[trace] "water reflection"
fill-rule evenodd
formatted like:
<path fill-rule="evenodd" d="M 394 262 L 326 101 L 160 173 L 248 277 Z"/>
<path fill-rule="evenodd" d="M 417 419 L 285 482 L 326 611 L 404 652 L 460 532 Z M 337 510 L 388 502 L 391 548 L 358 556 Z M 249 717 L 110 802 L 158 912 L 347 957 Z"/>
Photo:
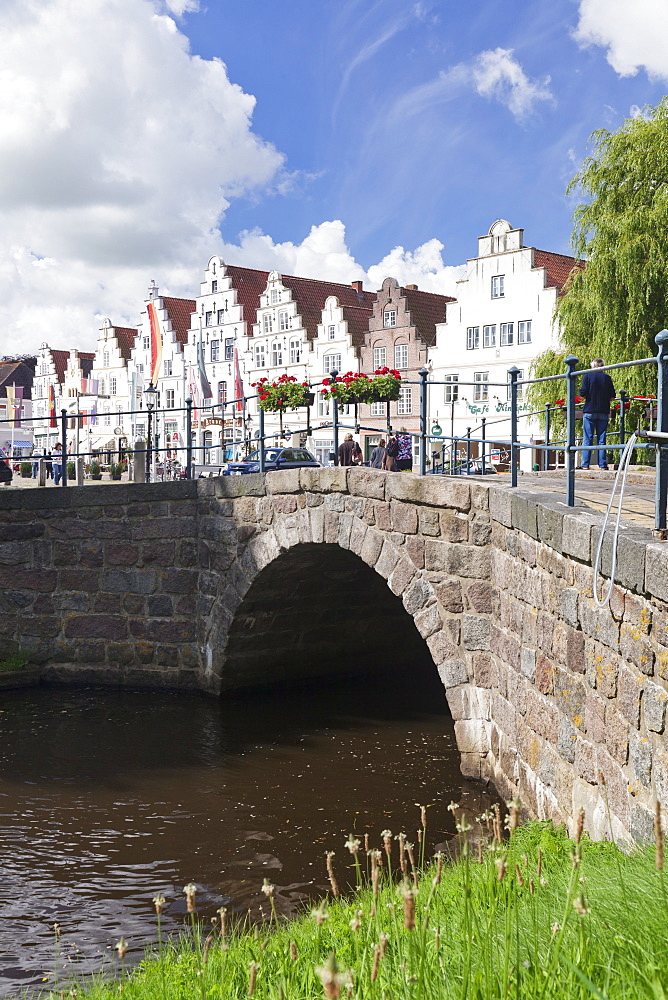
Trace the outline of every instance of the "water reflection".
<path fill-rule="evenodd" d="M 121 934 L 131 943 L 127 961 L 141 957 L 145 943 L 156 938 L 152 899 L 160 891 L 168 898 L 163 925 L 169 930 L 180 928 L 186 908 L 182 887 L 191 880 L 199 886 L 198 911 L 209 916 L 221 905 L 258 914 L 265 897 L 258 891 L 266 875 L 277 885 L 277 908 L 288 914 L 309 894 L 325 890 L 324 850 L 336 849 L 340 881 L 345 882 L 343 841 L 350 830 L 377 838 L 384 827 L 414 831 L 420 817 L 414 802 L 436 803 L 429 811 L 432 844 L 453 833 L 447 805 L 454 797 L 482 810 L 493 798 L 484 789 L 463 779 L 441 685 L 431 674 L 424 682 L 393 685 L 386 676 L 223 701 L 188 695 L 43 688 L 4 694 L 0 713 L 0 816 L 3 890 L 0 914 L 0 990 L 41 983 L 54 970 L 53 922 L 61 924 L 63 965 L 91 972 L 114 962 L 113 946 Z"/>

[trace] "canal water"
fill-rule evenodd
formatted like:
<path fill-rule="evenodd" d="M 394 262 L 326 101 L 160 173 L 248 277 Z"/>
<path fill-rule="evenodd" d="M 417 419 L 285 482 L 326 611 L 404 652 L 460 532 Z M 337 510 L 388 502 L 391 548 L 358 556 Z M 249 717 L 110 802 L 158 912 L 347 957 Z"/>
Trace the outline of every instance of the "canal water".
<path fill-rule="evenodd" d="M 185 918 L 184 884 L 198 884 L 197 911 L 207 922 L 220 906 L 261 919 L 263 878 L 276 885 L 278 909 L 289 915 L 326 890 L 324 852 L 333 850 L 341 884 L 351 875 L 344 840 L 351 831 L 380 847 L 380 830 L 405 831 L 413 841 L 420 817 L 415 803 L 429 804 L 428 851 L 454 835 L 453 817 L 446 807 L 453 799 L 477 814 L 497 799 L 492 789 L 463 779 L 442 686 L 433 667 L 419 679 L 412 669 L 393 678 L 388 674 L 288 691 L 219 700 L 195 695 L 44 687 L 2 694 L 0 705 L 0 993 L 53 985 L 54 965 L 60 980 L 103 969 L 117 974 L 115 944 L 122 934 L 130 944 L 126 963 L 141 959 L 145 946 L 157 938 L 152 898 L 160 892 L 168 899 L 162 927 L 177 933 Z M 58 960 L 52 927 L 56 922 L 62 927 Z"/>

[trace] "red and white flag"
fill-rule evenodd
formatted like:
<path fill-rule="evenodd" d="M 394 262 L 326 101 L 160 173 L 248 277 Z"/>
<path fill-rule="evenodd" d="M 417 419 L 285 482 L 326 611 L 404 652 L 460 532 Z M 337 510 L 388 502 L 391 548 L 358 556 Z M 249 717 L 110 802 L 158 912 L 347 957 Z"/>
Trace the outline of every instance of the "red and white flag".
<path fill-rule="evenodd" d="M 151 356 L 150 369 L 151 375 L 150 380 L 153 386 L 157 387 L 162 360 L 163 337 L 162 328 L 155 302 L 151 300 L 147 305 L 147 309 L 150 327 L 150 342 Z"/>
<path fill-rule="evenodd" d="M 237 401 L 236 408 L 239 413 L 243 412 L 244 406 L 243 398 L 244 394 L 243 384 L 240 369 L 238 351 L 235 345 L 234 352 L 234 388 L 235 398 Z"/>

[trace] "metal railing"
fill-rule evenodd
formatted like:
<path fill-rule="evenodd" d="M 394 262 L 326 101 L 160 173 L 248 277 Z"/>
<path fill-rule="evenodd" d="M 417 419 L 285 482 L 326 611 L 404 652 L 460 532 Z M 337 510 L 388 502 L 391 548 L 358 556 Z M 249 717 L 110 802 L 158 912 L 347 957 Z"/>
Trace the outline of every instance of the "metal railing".
<path fill-rule="evenodd" d="M 489 389 L 502 389 L 507 395 L 510 410 L 504 416 L 491 420 L 483 417 L 477 427 L 467 427 L 466 435 L 431 434 L 428 427 L 429 393 L 437 386 L 449 387 L 451 393 L 469 387 L 480 392 L 481 382 L 434 381 L 425 367 L 419 371 L 419 380 L 402 380 L 402 386 L 419 386 L 419 431 L 405 432 L 419 443 L 419 473 L 424 476 L 430 463 L 431 473 L 456 475 L 470 472 L 474 444 L 483 475 L 494 451 L 504 451 L 513 488 L 518 485 L 519 457 L 522 450 L 529 449 L 543 454 L 542 468 L 550 469 L 550 456 L 564 458 L 566 505 L 574 507 L 576 457 L 578 452 L 602 450 L 598 444 L 584 445 L 577 437 L 576 414 L 577 379 L 592 369 L 578 370 L 578 359 L 571 355 L 565 359 L 565 373 L 533 379 L 519 379 L 520 371 L 515 365 L 509 369 L 507 383 L 482 383 L 488 399 Z M 265 472 L 265 446 L 273 440 L 280 440 L 282 431 L 267 433 L 264 410 L 258 406 L 258 430 L 251 435 L 250 402 L 259 396 L 254 394 L 221 403 L 194 407 L 192 399 L 187 399 L 185 407 L 136 409 L 97 414 L 97 420 L 129 416 L 134 427 L 139 420 L 148 422 L 146 441 L 146 480 L 150 480 L 156 459 L 162 454 L 185 453 L 185 464 L 182 469 L 183 478 L 191 478 L 196 457 L 201 454 L 205 460 L 213 445 L 193 443 L 193 409 L 197 411 L 199 423 L 209 417 L 219 417 L 223 427 L 230 418 L 235 432 L 241 429 L 244 436 L 234 441 L 221 440 L 222 449 L 242 445 L 247 452 L 257 446 L 260 471 Z M 656 455 L 655 530 L 665 534 L 667 527 L 668 480 L 668 330 L 663 330 L 654 338 L 658 348 L 656 356 L 603 366 L 597 371 L 610 371 L 654 364 L 657 368 L 656 399 L 647 401 L 656 407 L 655 427 L 643 432 L 645 440 L 634 447 Z M 550 440 L 555 410 L 553 403 L 543 409 L 519 414 L 519 404 L 527 388 L 537 383 L 566 382 L 564 405 L 566 419 L 565 436 Z M 67 463 L 80 458 L 94 460 L 102 450 L 72 450 L 68 432 L 69 421 L 77 421 L 79 429 L 89 424 L 94 415 L 62 408 L 59 417 L 21 417 L 21 425 L 50 423 L 50 430 L 58 419 L 63 459 L 61 485 L 68 486 Z M 341 430 L 393 433 L 390 415 L 390 402 L 386 404 L 385 428 L 362 424 L 358 417 L 358 405 L 354 403 L 354 421 L 348 424 L 334 395 L 331 399 L 331 421 L 319 422 L 316 431 L 332 430 L 333 450 L 329 458 L 337 465 Z M 160 444 L 151 424 L 158 415 L 169 416 L 171 423 L 179 413 L 185 413 L 185 444 Z M 623 390 L 619 395 L 619 430 L 610 435 L 616 442 L 606 440 L 605 451 L 621 452 L 626 444 L 626 406 L 631 399 Z M 541 416 L 545 427 L 545 442 L 520 441 L 519 421 Z M 297 426 L 291 433 L 311 437 L 313 429 L 309 404 L 304 427 Z M 511 424 L 508 438 L 489 432 L 496 424 Z M 130 447 L 118 448 L 118 463 L 136 447 L 134 441 Z M 338 370 L 328 373 L 330 386 L 338 381 Z M 449 441 L 449 461 L 446 469 L 443 445 Z M 440 471 L 438 452 L 431 452 L 434 442 L 441 446 Z M 15 424 L 15 417 L 0 421 L 0 425 Z M 310 385 L 315 390 L 321 382 Z"/>

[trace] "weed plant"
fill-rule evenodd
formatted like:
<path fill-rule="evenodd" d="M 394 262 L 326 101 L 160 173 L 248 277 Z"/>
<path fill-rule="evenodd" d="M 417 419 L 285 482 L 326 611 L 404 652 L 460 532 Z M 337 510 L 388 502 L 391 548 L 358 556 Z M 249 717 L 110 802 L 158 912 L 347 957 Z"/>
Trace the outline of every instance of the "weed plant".
<path fill-rule="evenodd" d="M 660 818 L 656 816 L 657 848 L 639 847 L 627 855 L 608 842 L 595 843 L 582 836 L 582 816 L 574 840 L 549 823 L 532 822 L 519 827 L 517 806 L 512 806 L 504 836 L 498 811 L 482 817 L 488 834 L 473 841 L 465 815 L 458 816 L 459 853 L 455 861 L 438 854 L 430 864 L 421 863 L 426 841 L 426 812 L 423 808 L 417 852 L 404 833 L 394 838 L 385 830 L 378 848 L 351 835 L 343 848 L 347 868 L 341 880 L 359 886 L 347 898 L 340 895 L 332 853 L 325 858 L 332 896 L 294 921 L 280 921 L 274 905 L 274 887 L 265 879 L 264 891 L 270 903 L 270 917 L 263 927 L 231 924 L 222 908 L 209 934 L 196 920 L 195 885 L 186 886 L 189 926 L 179 941 L 165 942 L 121 982 L 89 982 L 79 994 L 90 1000 L 113 1000 L 121 991 L 125 1000 L 172 1000 L 255 997 L 259 1000 L 305 1000 L 340 997 L 355 1000 L 585 1000 L 664 1000 L 668 995 L 668 906 L 664 877 Z M 159 915 L 165 902 L 161 895 L 154 900 Z M 52 993 L 53 998 L 70 994 L 69 989 Z"/>

